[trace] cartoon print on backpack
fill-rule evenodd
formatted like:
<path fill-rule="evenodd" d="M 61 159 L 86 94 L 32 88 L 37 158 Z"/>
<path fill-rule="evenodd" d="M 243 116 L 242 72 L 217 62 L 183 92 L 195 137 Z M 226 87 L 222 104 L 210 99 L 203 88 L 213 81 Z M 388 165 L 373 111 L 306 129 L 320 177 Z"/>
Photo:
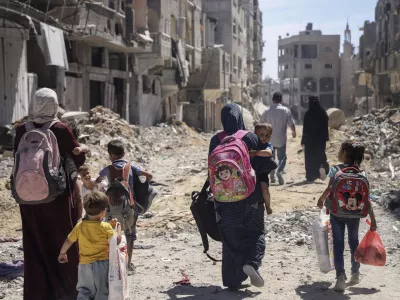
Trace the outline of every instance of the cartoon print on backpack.
<path fill-rule="evenodd" d="M 353 168 L 347 168 L 340 171 L 335 175 L 331 193 L 329 197 L 333 200 L 332 205 L 332 213 L 338 216 L 354 217 L 355 218 L 365 217 L 368 213 L 369 197 L 369 183 L 367 178 L 358 170 L 353 170 Z"/>
<path fill-rule="evenodd" d="M 346 209 L 350 211 L 359 211 L 363 209 L 364 205 L 364 203 L 360 203 L 362 200 L 362 195 L 359 193 L 354 194 L 356 195 L 352 195 L 348 192 L 345 192 L 343 196 L 346 202 L 345 206 L 345 210 Z"/>
<path fill-rule="evenodd" d="M 225 200 L 227 201 L 238 198 L 242 197 L 247 191 L 243 182 L 240 171 L 226 164 L 222 164 L 217 168 L 216 177 L 214 183 L 217 198 L 223 201 Z"/>

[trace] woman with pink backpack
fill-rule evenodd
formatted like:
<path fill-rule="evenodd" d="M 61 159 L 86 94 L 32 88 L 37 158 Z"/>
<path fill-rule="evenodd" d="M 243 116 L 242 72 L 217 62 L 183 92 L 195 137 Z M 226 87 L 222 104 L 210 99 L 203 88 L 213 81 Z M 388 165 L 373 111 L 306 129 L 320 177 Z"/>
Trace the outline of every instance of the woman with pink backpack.
<path fill-rule="evenodd" d="M 80 217 L 77 212 L 77 204 L 73 198 L 70 184 L 64 163 L 64 159 L 68 153 L 74 160 L 78 168 L 85 162 L 85 154 L 73 155 L 73 149 L 79 146 L 68 125 L 59 121 L 56 116 L 58 111 L 58 102 L 56 93 L 52 89 L 42 88 L 35 93 L 33 108 L 28 120 L 17 128 L 15 137 L 14 150 L 15 163 L 12 178 L 12 193 L 20 207 L 22 223 L 24 258 L 24 300 L 59 300 L 76 299 L 77 295 L 76 289 L 79 259 L 77 247 L 71 247 L 68 253 L 69 264 L 60 265 L 57 260 L 60 248 Z"/>
<path fill-rule="evenodd" d="M 265 250 L 264 213 L 265 209 L 264 202 L 259 182 L 256 181 L 256 175 L 261 173 L 268 172 L 268 158 L 258 157 L 250 158 L 249 151 L 260 150 L 258 138 L 254 133 L 245 131 L 242 113 L 238 105 L 234 104 L 228 104 L 223 107 L 221 114 L 222 125 L 224 130 L 211 139 L 209 153 L 209 172 L 211 188 L 214 194 L 217 220 L 223 244 L 222 265 L 222 271 L 223 285 L 233 290 L 238 290 L 246 279 L 250 278 L 252 285 L 259 287 L 264 286 L 264 281 L 258 270 L 261 265 Z"/>

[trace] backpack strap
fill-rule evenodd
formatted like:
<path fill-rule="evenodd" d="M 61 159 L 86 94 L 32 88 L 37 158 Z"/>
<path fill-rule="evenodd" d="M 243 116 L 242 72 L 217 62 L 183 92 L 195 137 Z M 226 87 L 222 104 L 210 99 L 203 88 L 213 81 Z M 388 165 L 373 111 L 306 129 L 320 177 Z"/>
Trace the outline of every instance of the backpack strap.
<path fill-rule="evenodd" d="M 247 135 L 249 132 L 244 130 L 240 130 L 235 133 L 235 137 L 238 139 L 243 139 L 243 137 Z"/>
<path fill-rule="evenodd" d="M 218 138 L 221 143 L 222 141 L 227 135 L 228 134 L 224 131 L 220 131 L 222 132 L 217 133 Z"/>
<path fill-rule="evenodd" d="M 241 130 L 237 131 L 234 135 L 236 138 L 241 139 L 249 133 L 249 132 L 244 130 Z M 217 135 L 220 141 L 221 142 L 224 138 L 228 136 L 228 134 L 224 131 L 222 131 L 217 134 Z"/>
<path fill-rule="evenodd" d="M 122 179 L 127 182 L 129 182 L 129 181 L 131 166 L 129 162 L 128 163 L 127 162 L 122 170 Z"/>
<path fill-rule="evenodd" d="M 26 131 L 27 132 L 31 131 L 35 129 L 35 127 L 33 123 L 34 122 L 26 122 L 24 126 Z"/>
<path fill-rule="evenodd" d="M 210 185 L 209 178 L 207 178 L 206 182 L 205 182 L 201 191 L 201 193 L 206 192 L 206 191 L 209 187 Z"/>
<path fill-rule="evenodd" d="M 60 122 L 57 120 L 53 120 L 53 121 L 43 124 L 41 128 L 44 130 L 48 130 L 54 125 Z M 30 122 L 26 122 L 25 125 L 26 132 L 28 132 L 36 129 L 36 128 L 33 123 L 33 122 L 28 121 Z"/>

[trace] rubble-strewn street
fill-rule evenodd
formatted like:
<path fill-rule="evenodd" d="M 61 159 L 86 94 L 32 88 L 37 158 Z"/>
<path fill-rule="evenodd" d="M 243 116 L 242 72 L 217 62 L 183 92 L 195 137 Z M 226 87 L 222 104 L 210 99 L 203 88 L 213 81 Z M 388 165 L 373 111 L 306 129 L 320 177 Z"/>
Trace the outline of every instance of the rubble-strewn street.
<path fill-rule="evenodd" d="M 310 185 L 302 181 L 305 175 L 303 154 L 300 147 L 300 138 L 288 140 L 288 164 L 286 174 L 287 185 L 271 187 L 273 215 L 266 217 L 266 225 L 268 246 L 261 272 L 267 284 L 262 290 L 247 286 L 239 293 L 232 293 L 221 287 L 221 263 L 213 264 L 202 252 L 201 239 L 194 225 L 189 209 L 191 191 L 200 189 L 206 177 L 207 154 L 210 135 L 200 134 L 183 124 L 144 128 L 127 124 L 115 114 L 101 108 L 90 111 L 88 118 L 80 120 L 81 140 L 90 146 L 91 154 L 87 161 L 92 166 L 94 175 L 107 163 L 107 153 L 105 146 L 110 139 L 118 137 L 129 143 L 129 158 L 154 174 L 154 179 L 161 194 L 155 201 L 151 211 L 139 220 L 137 248 L 134 252 L 135 274 L 129 278 L 132 299 L 144 300 L 191 299 L 201 300 L 260 299 L 286 300 L 291 299 L 367 299 L 392 300 L 394 296 L 400 294 L 399 282 L 400 278 L 400 223 L 390 211 L 384 211 L 385 206 L 396 212 L 390 205 L 399 201 L 398 192 L 387 194 L 391 189 L 398 190 L 399 181 L 389 181 L 390 173 L 387 169 L 370 171 L 371 166 L 380 161 L 374 154 L 364 165 L 371 180 L 379 231 L 388 254 L 387 266 L 381 268 L 362 266 L 362 284 L 348 289 L 343 296 L 332 291 L 335 276 L 334 272 L 324 275 L 319 270 L 311 234 L 311 223 L 318 215 L 319 211 L 315 206 L 317 199 L 326 186 L 325 182 L 318 181 Z M 0 220 L 0 237 L 21 237 L 18 207 L 4 186 L 12 168 L 12 158 L 2 158 L 0 165 L 0 205 L 6 216 Z M 336 162 L 336 157 L 341 141 L 357 134 L 359 129 L 349 126 L 331 132 L 331 140 L 326 147 L 331 164 Z M 0 281 L 0 299 L 15 300 L 22 299 L 22 276 L 12 280 Z M 0 261 L 9 263 L 23 258 L 21 241 L 4 242 L 0 241 Z M 182 280 L 181 269 L 190 277 L 191 286 L 174 286 L 173 282 Z M 221 258 L 220 244 L 211 241 L 210 254 Z M 388 139 L 384 143 L 391 144 L 392 130 L 399 128 L 389 124 L 381 127 L 388 131 Z M 362 137 L 367 145 L 378 138 L 371 133 Z M 362 221 L 360 238 L 362 238 L 368 226 Z M 350 252 L 346 251 L 346 266 L 349 271 Z M 369 116 L 355 122 L 361 124 Z M 392 157 L 396 159 L 397 152 L 392 151 Z M 394 173 L 400 172 L 396 164 Z"/>

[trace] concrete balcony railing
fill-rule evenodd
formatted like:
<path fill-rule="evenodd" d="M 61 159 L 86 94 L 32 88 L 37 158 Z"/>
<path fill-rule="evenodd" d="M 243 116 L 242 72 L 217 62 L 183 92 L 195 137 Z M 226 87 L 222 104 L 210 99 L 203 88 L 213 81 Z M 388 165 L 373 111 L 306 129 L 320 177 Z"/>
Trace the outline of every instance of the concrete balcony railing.
<path fill-rule="evenodd" d="M 170 59 L 172 55 L 171 37 L 163 33 L 151 33 L 150 35 L 153 40 L 152 53 L 156 53 L 157 54 L 164 59 Z"/>

